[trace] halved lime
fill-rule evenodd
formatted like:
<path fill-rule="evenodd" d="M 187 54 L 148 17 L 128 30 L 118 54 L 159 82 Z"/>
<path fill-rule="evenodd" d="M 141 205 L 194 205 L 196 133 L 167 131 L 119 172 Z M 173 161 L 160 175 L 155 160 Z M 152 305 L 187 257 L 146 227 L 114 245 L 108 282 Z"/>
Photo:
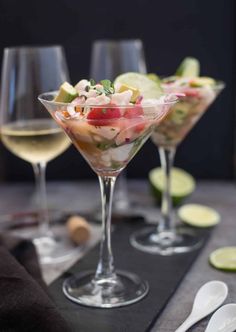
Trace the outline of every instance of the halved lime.
<path fill-rule="evenodd" d="M 188 204 L 183 206 L 178 209 L 178 218 L 185 223 L 195 227 L 210 227 L 215 225 L 219 223 L 220 221 L 220 216 L 218 212 L 210 207 L 198 204 Z"/>
<path fill-rule="evenodd" d="M 179 168 L 173 168 L 171 172 L 171 194 L 172 200 L 174 205 L 178 205 L 181 202 L 193 192 L 195 188 L 196 184 L 194 178 L 190 174 L 183 170 Z M 165 186 L 165 177 L 162 168 L 153 168 L 149 173 L 149 179 L 151 186 L 152 191 L 156 199 L 159 201 L 161 200 L 163 190 Z"/>
<path fill-rule="evenodd" d="M 145 98 L 152 99 L 159 98 L 162 93 L 163 93 L 160 84 L 148 78 L 146 75 L 138 73 L 133 72 L 130 72 L 122 74 L 115 79 L 114 83 L 117 83 L 124 84 L 137 89 L 139 90 L 141 95 Z"/>
<path fill-rule="evenodd" d="M 199 61 L 195 58 L 191 57 L 186 57 L 181 63 L 177 69 L 175 76 L 188 77 L 195 77 L 199 76 L 200 72 L 200 65 Z"/>
<path fill-rule="evenodd" d="M 211 253 L 209 257 L 209 261 L 215 268 L 227 271 L 232 271 L 236 272 L 236 247 L 234 246 L 230 247 L 223 247 L 216 250 Z"/>

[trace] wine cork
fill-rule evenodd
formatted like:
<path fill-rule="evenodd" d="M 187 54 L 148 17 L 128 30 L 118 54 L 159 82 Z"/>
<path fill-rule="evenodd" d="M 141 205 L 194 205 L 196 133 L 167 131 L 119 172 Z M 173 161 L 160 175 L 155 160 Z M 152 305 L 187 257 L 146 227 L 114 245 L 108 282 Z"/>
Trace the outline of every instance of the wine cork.
<path fill-rule="evenodd" d="M 71 216 L 67 221 L 66 225 L 69 235 L 73 242 L 74 242 L 77 244 L 83 244 L 89 239 L 91 230 L 89 225 L 85 218 L 82 217 L 77 215 L 73 215 L 75 216 Z"/>

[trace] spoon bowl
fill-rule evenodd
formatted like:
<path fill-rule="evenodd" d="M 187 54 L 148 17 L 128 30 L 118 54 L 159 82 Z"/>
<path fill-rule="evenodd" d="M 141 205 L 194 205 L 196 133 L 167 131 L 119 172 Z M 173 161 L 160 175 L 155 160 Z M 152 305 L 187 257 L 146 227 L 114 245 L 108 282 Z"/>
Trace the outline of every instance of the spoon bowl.
<path fill-rule="evenodd" d="M 198 291 L 195 297 L 191 313 L 179 328 L 174 332 L 183 332 L 187 331 L 190 327 L 217 309 L 225 300 L 227 296 L 228 292 L 228 287 L 224 282 L 220 281 L 211 281 L 204 284 Z"/>
<path fill-rule="evenodd" d="M 234 332 L 236 329 L 236 304 L 226 304 L 220 308 L 215 312 L 211 318 L 205 331 L 206 332 Z"/>

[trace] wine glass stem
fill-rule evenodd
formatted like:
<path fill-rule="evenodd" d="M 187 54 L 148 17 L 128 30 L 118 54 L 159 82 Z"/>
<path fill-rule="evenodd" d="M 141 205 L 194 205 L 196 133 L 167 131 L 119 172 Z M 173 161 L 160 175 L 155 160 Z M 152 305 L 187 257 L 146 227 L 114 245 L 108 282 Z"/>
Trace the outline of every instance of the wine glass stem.
<path fill-rule="evenodd" d="M 171 170 L 173 165 L 176 148 L 174 147 L 169 148 L 159 147 L 159 152 L 161 161 L 161 165 L 164 172 L 165 180 L 165 184 L 163 192 L 161 208 L 161 219 L 158 226 L 158 233 L 167 233 L 172 234 L 175 230 L 175 228 L 173 214 L 172 200 L 170 192 L 170 178 Z"/>
<path fill-rule="evenodd" d="M 35 176 L 36 184 L 36 190 L 39 207 L 39 231 L 42 236 L 51 236 L 51 234 L 49 226 L 49 218 L 47 202 L 46 185 L 46 180 L 45 175 L 46 169 L 46 165 L 45 161 L 40 163 L 32 163 L 33 167 Z"/>
<path fill-rule="evenodd" d="M 113 194 L 116 177 L 112 176 L 98 176 L 99 180 L 101 193 L 102 213 L 102 226 L 103 230 L 100 248 L 100 256 L 95 276 L 95 279 L 114 278 L 115 276 L 114 264 L 111 246 L 111 211 Z"/>

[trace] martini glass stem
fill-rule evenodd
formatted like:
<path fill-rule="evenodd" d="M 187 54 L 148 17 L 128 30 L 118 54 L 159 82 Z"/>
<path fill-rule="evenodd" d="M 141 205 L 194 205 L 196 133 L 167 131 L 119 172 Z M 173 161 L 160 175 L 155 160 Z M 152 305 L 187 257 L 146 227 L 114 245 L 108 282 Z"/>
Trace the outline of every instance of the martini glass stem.
<path fill-rule="evenodd" d="M 32 164 L 33 166 L 35 176 L 36 184 L 36 190 L 37 198 L 39 206 L 39 231 L 42 236 L 51 236 L 51 233 L 49 225 L 49 218 L 47 202 L 46 185 L 46 180 L 45 176 L 46 170 L 46 163 L 44 162 L 39 162 L 41 163 L 36 163 Z"/>
<path fill-rule="evenodd" d="M 171 170 L 173 166 L 174 158 L 176 149 L 174 147 L 168 148 L 161 147 L 160 146 L 159 151 L 161 162 L 162 169 L 164 170 L 165 182 L 165 184 L 162 198 L 161 211 L 161 219 L 158 228 L 158 233 L 160 237 L 173 237 L 175 233 L 175 228 L 173 214 L 172 200 L 170 192 L 170 180 Z"/>
<path fill-rule="evenodd" d="M 116 212 L 118 212 L 121 210 L 127 210 L 130 204 L 129 200 L 128 193 L 127 179 L 126 170 L 123 170 L 117 181 L 116 185 L 116 189 L 114 197 L 113 210 L 114 210 L 115 208 Z"/>
<path fill-rule="evenodd" d="M 114 188 L 116 177 L 112 176 L 98 176 L 99 180 L 101 193 L 102 213 L 102 223 L 103 233 L 100 248 L 100 256 L 95 276 L 96 281 L 97 280 L 115 278 L 116 276 L 115 274 L 114 263 L 111 246 L 111 215 L 112 201 Z"/>

